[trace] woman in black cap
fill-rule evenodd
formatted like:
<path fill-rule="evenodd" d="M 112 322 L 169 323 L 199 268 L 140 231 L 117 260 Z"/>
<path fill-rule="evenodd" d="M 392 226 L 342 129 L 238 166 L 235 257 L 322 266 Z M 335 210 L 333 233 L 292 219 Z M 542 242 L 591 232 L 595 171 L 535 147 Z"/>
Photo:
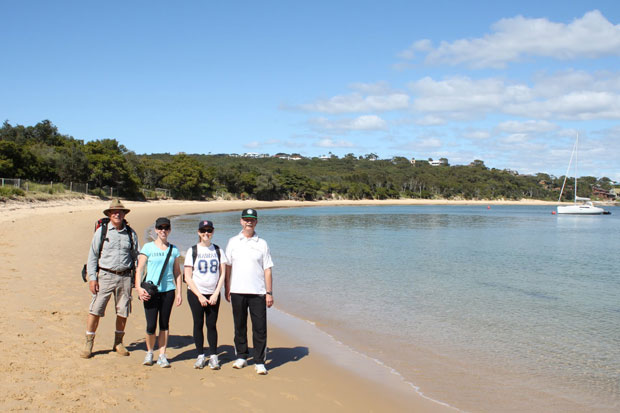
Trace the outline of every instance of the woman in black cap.
<path fill-rule="evenodd" d="M 178 248 L 167 241 L 172 227 L 168 218 L 163 217 L 156 220 L 155 227 L 157 239 L 144 245 L 140 252 L 135 279 L 135 287 L 141 300 L 144 304 L 146 319 L 146 339 L 147 353 L 143 365 L 153 365 L 153 351 L 156 339 L 155 334 L 159 315 L 159 355 L 157 363 L 160 367 L 171 367 L 165 355 L 169 333 L 169 320 L 174 302 L 178 306 L 182 304 L 181 289 L 181 272 L 179 263 L 177 259 L 180 255 Z M 146 266 L 146 274 L 143 281 L 141 277 Z M 150 291 L 142 287 L 147 287 Z"/>
<path fill-rule="evenodd" d="M 216 245 L 211 243 L 214 229 L 212 221 L 202 219 L 198 226 L 199 243 L 188 249 L 185 258 L 184 268 L 185 280 L 188 285 L 187 298 L 193 315 L 193 334 L 195 345 L 198 355 L 194 368 L 201 369 L 205 366 L 207 360 L 204 351 L 204 345 L 203 324 L 206 324 L 210 355 L 208 363 L 209 367 L 214 370 L 220 368 L 217 352 L 218 333 L 216 326 L 220 304 L 219 299 L 220 293 L 225 277 L 226 265 L 228 261 L 224 252 Z"/>

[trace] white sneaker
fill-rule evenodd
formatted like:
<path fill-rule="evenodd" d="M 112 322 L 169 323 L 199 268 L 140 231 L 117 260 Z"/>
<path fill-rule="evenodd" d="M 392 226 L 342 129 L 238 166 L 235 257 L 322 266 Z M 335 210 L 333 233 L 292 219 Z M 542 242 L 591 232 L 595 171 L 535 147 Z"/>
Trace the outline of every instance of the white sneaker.
<path fill-rule="evenodd" d="M 200 354 L 197 359 L 194 365 L 194 369 L 203 369 L 206 363 L 206 359 L 204 354 Z"/>
<path fill-rule="evenodd" d="M 148 366 L 152 366 L 153 364 L 153 353 L 147 352 L 147 353 L 142 364 Z"/>
<path fill-rule="evenodd" d="M 247 362 L 245 359 L 239 358 L 234 362 L 232 367 L 236 369 L 241 369 L 247 366 Z"/>
<path fill-rule="evenodd" d="M 170 368 L 170 364 L 165 355 L 161 354 L 160 353 L 157 363 L 158 365 L 163 368 Z"/>
<path fill-rule="evenodd" d="M 216 354 L 212 354 L 214 355 L 211 355 L 208 363 L 209 368 L 213 370 L 219 370 L 220 368 L 219 360 L 217 355 Z"/>
<path fill-rule="evenodd" d="M 264 364 L 256 364 L 255 367 L 256 372 L 260 375 L 267 375 L 268 373 L 266 368 Z"/>

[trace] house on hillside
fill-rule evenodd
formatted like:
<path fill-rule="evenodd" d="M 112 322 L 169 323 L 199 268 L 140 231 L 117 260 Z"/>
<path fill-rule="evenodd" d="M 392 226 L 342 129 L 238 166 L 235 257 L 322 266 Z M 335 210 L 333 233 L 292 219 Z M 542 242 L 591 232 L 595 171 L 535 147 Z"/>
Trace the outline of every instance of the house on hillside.
<path fill-rule="evenodd" d="M 250 158 L 266 158 L 270 156 L 267 154 L 263 154 L 255 153 L 247 152 L 249 153 L 244 153 L 243 157 Z"/>
<path fill-rule="evenodd" d="M 593 196 L 597 196 L 606 199 L 610 200 L 614 200 L 617 199 L 617 195 L 615 191 L 614 192 L 606 190 L 596 186 L 592 188 L 592 192 Z"/>
<path fill-rule="evenodd" d="M 446 166 L 448 165 L 448 161 L 447 158 L 441 158 L 438 160 L 434 160 L 431 158 L 429 158 L 429 161 L 428 161 L 431 166 Z"/>
<path fill-rule="evenodd" d="M 288 160 L 300 160 L 304 158 L 301 155 L 297 154 L 291 154 L 291 155 L 284 153 L 277 153 L 277 154 L 273 156 L 276 158 Z"/>

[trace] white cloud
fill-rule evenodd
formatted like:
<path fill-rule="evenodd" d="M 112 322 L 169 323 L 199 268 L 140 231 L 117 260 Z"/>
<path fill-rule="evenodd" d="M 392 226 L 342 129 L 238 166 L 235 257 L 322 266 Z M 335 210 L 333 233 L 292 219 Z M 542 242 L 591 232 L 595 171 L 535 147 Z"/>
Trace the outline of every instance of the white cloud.
<path fill-rule="evenodd" d="M 620 94 L 608 92 L 584 91 L 576 91 L 545 100 L 536 100 L 531 102 L 514 104 L 507 104 L 504 108 L 505 113 L 523 116 L 534 117 L 544 119 L 553 118 L 579 120 L 606 119 L 620 119 Z"/>
<path fill-rule="evenodd" d="M 502 122 L 497 125 L 497 130 L 502 132 L 511 133 L 540 133 L 552 131 L 558 128 L 558 126 L 548 121 L 543 121 L 529 120 L 524 122 L 516 121 L 508 121 Z"/>
<path fill-rule="evenodd" d="M 445 157 L 444 151 L 438 150 L 444 146 L 440 137 L 424 135 L 425 136 L 420 136 L 415 139 L 391 146 L 390 148 L 397 150 L 402 153 L 406 151 L 407 157 L 412 156 L 418 159 L 425 159 L 430 156 L 439 158 L 440 157 Z"/>
<path fill-rule="evenodd" d="M 596 91 L 620 91 L 620 73 L 603 71 L 589 73 L 582 71 L 568 70 L 551 74 L 541 73 L 537 74 L 534 78 L 535 83 L 533 90 L 536 95 L 545 98 L 550 98 L 564 94 L 568 91 L 583 91 L 587 90 Z"/>
<path fill-rule="evenodd" d="M 375 115 L 365 115 L 350 119 L 340 119 L 332 120 L 322 117 L 311 120 L 310 123 L 316 128 L 320 130 L 345 131 L 370 131 L 383 130 L 387 129 L 387 124 L 385 120 Z"/>
<path fill-rule="evenodd" d="M 442 143 L 440 139 L 436 138 L 426 138 L 417 142 L 417 147 L 420 148 L 430 149 L 434 148 L 438 148 L 442 146 Z"/>
<path fill-rule="evenodd" d="M 408 108 L 410 96 L 404 93 L 393 93 L 385 95 L 371 95 L 365 96 L 359 93 L 353 93 L 349 95 L 335 96 L 329 99 L 307 104 L 303 104 L 299 106 L 301 110 L 334 114 L 341 113 L 364 112 L 399 110 Z"/>
<path fill-rule="evenodd" d="M 524 133 L 514 133 L 500 139 L 500 142 L 506 144 L 523 144 L 529 142 L 530 139 L 528 134 Z"/>
<path fill-rule="evenodd" d="M 259 147 L 260 147 L 260 143 L 257 141 L 251 141 L 253 142 L 249 142 L 243 145 L 246 148 L 251 149 L 255 149 Z"/>
<path fill-rule="evenodd" d="M 482 140 L 490 138 L 491 136 L 490 132 L 485 130 L 477 129 L 479 130 L 469 130 L 463 133 L 462 136 L 463 136 L 470 139 L 477 140 Z"/>
<path fill-rule="evenodd" d="M 303 142 L 287 140 L 288 141 L 284 141 L 283 145 L 288 148 L 297 149 L 303 148 L 306 146 Z"/>
<path fill-rule="evenodd" d="M 426 116 L 416 119 L 415 122 L 417 125 L 424 126 L 431 126 L 442 125 L 447 123 L 447 119 L 444 118 L 439 116 L 433 115 L 426 115 Z"/>
<path fill-rule="evenodd" d="M 424 40 L 419 40 L 415 42 L 408 48 L 398 53 L 397 56 L 403 59 L 410 60 L 414 58 L 417 52 L 428 52 L 432 51 L 433 47 L 431 41 L 427 39 L 422 39 Z"/>
<path fill-rule="evenodd" d="M 330 138 L 323 138 L 321 139 L 315 143 L 315 146 L 325 148 L 347 148 L 354 147 L 353 143 L 344 140 L 336 141 Z"/>
<path fill-rule="evenodd" d="M 395 92 L 390 86 L 387 82 L 383 81 L 372 83 L 363 83 L 359 82 L 349 85 L 350 88 L 357 91 L 365 94 L 374 95 L 387 95 L 392 94 Z"/>
<path fill-rule="evenodd" d="M 474 68 L 503 68 L 508 63 L 522 60 L 528 57 L 549 57 L 562 60 L 620 55 L 620 25 L 613 25 L 596 9 L 567 24 L 552 22 L 544 18 L 528 18 L 521 16 L 503 19 L 493 24 L 491 33 L 479 38 L 467 39 L 459 39 L 453 42 L 442 41 L 439 46 L 428 53 L 425 62 L 435 64 L 449 64 L 453 65 L 464 64 Z M 413 46 L 399 54 L 400 58 L 409 59 L 414 57 L 415 52 L 425 50 Z M 429 47 L 428 41 L 421 41 L 424 46 Z"/>
<path fill-rule="evenodd" d="M 355 119 L 351 122 L 351 129 L 356 130 L 381 130 L 386 129 L 387 125 L 385 121 L 381 118 L 375 115 L 364 115 L 366 116 L 361 116 Z"/>
<path fill-rule="evenodd" d="M 455 77 L 439 80 L 426 77 L 408 84 L 414 95 L 411 106 L 414 111 L 425 115 L 415 123 L 423 125 L 441 124 L 448 120 L 465 120 L 484 116 L 490 113 L 498 113 L 535 119 L 589 120 L 596 119 L 620 119 L 620 73 L 607 73 L 600 78 L 576 72 L 564 72 L 559 74 L 555 84 L 546 87 L 546 81 L 553 78 L 553 75 L 537 78 L 537 83 L 530 87 L 525 84 L 509 84 L 499 78 L 473 79 L 466 77 Z M 528 127 L 547 128 L 551 125 L 542 123 L 534 124 L 530 123 Z M 579 79 L 575 85 L 571 84 L 570 79 Z"/>
<path fill-rule="evenodd" d="M 417 95 L 411 107 L 420 112 L 452 112 L 454 116 L 492 110 L 500 110 L 503 105 L 510 102 L 517 103 L 532 100 L 531 90 L 526 85 L 506 85 L 503 80 L 492 78 L 474 80 L 467 77 L 454 77 L 439 81 L 426 77 L 409 84 L 410 89 Z"/>

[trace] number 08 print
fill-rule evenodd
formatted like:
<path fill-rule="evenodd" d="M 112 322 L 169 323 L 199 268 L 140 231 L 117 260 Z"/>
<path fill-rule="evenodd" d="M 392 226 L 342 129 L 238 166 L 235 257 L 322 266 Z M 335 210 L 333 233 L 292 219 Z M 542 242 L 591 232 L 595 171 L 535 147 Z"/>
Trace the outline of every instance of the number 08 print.
<path fill-rule="evenodd" d="M 205 274 L 205 273 L 209 272 L 213 274 L 217 274 L 218 272 L 218 260 L 214 259 L 213 259 L 209 261 L 202 259 L 198 261 L 198 269 L 201 274 Z"/>

